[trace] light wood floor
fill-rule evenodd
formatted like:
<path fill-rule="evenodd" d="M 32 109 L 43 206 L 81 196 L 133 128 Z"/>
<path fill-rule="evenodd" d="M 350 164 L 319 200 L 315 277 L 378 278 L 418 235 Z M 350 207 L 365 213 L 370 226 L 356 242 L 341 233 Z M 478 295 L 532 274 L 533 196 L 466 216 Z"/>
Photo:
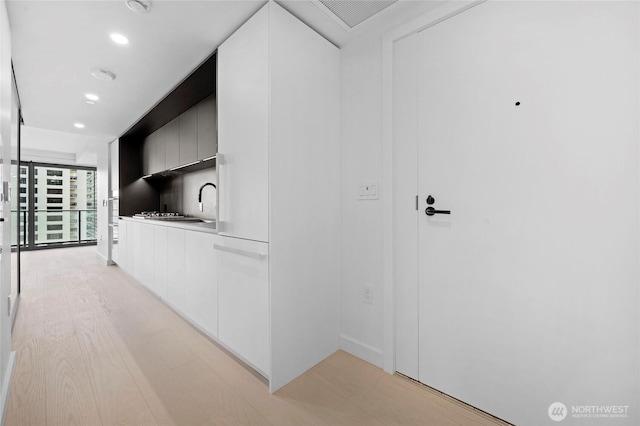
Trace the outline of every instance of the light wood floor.
<path fill-rule="evenodd" d="M 102 265 L 95 257 L 95 247 L 60 249 L 23 253 L 23 277 L 21 302 L 12 338 L 17 361 L 6 420 L 7 426 L 20 425 L 228 425 L 495 425 L 500 423 L 405 379 L 387 373 L 340 350 L 272 396 L 266 386 L 119 269 Z"/>

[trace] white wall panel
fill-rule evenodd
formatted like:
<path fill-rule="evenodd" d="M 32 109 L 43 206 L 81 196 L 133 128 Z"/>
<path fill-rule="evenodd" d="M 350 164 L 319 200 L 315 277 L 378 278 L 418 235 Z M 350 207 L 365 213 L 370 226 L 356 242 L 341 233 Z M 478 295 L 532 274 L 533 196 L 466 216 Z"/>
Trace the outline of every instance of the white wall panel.
<path fill-rule="evenodd" d="M 338 49 L 273 2 L 270 6 L 270 73 L 271 105 L 269 190 L 270 202 L 271 362 L 270 388 L 273 392 L 338 349 L 339 319 L 339 191 L 339 53 Z"/>
<path fill-rule="evenodd" d="M 269 147 L 269 72 L 268 67 L 269 45 L 268 8 L 263 8 L 218 48 L 218 82 L 217 86 L 219 135 L 218 151 L 221 155 L 217 163 L 219 183 L 219 228 L 221 234 L 267 242 L 269 237 L 268 221 L 269 197 L 268 151 Z"/>

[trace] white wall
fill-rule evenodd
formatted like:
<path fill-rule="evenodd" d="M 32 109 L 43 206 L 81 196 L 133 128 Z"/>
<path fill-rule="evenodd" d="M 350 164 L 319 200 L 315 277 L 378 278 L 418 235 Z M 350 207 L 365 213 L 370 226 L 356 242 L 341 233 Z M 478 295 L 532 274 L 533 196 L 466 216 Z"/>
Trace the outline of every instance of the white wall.
<path fill-rule="evenodd" d="M 108 217 L 109 202 L 107 202 L 109 195 L 109 143 L 99 143 L 97 149 L 97 170 L 96 177 L 97 181 L 96 190 L 96 206 L 98 218 L 97 227 L 97 256 L 106 262 L 110 259 L 108 246 L 109 240 Z"/>
<path fill-rule="evenodd" d="M 385 329 L 390 321 L 384 309 L 383 291 L 387 288 L 382 263 L 389 261 L 385 257 L 389 244 L 385 234 L 388 226 L 385 203 L 392 194 L 382 192 L 380 201 L 355 201 L 355 189 L 360 182 L 382 181 L 386 173 L 388 142 L 384 137 L 385 103 L 383 80 L 388 70 L 383 48 L 383 37 L 388 34 L 399 34 L 398 30 L 389 28 L 381 37 L 377 34 L 362 37 L 344 46 L 342 50 L 342 180 L 343 184 L 342 197 L 342 347 L 382 367 L 384 351 L 384 366 L 388 368 L 389 349 L 393 350 L 393 339 L 390 346 Z M 635 282 L 637 287 L 624 295 L 634 306 L 636 320 L 619 324 L 628 333 L 637 334 L 638 320 L 637 265 L 629 265 L 625 270 L 627 282 Z M 374 293 L 374 302 L 371 306 L 362 302 L 362 285 L 371 285 Z M 630 355 L 638 352 L 638 342 L 636 338 L 627 341 L 624 351 Z M 631 246 L 638 247 L 637 222 L 629 226 Z M 632 394 L 637 393 L 638 366 L 630 365 L 629 374 L 637 382 Z M 405 22 L 397 22 L 398 26 L 406 27 L 410 21 L 420 21 L 416 16 L 405 16 Z M 447 12 L 437 13 L 429 13 L 431 20 L 442 18 Z M 628 150 L 630 159 L 637 151 L 637 146 L 630 146 Z M 627 189 L 637 188 L 637 182 L 628 182 Z M 621 309 L 629 313 L 628 304 L 622 303 Z M 611 105 L 611 107 L 629 108 L 634 106 Z M 601 398 L 593 404 L 608 403 Z M 631 408 L 637 417 L 638 405 Z M 585 314 L 578 311 L 573 312 L 577 316 Z M 628 424 L 630 418 L 618 424 Z M 635 173 L 639 173 L 640 169 L 636 164 Z M 603 253 L 604 259 L 612 253 Z M 631 198 L 638 198 L 634 191 Z M 592 233 L 591 227 L 587 232 Z"/>
<path fill-rule="evenodd" d="M 392 194 L 382 192 L 380 201 L 355 201 L 355 192 L 358 184 L 366 182 L 382 182 L 385 162 L 384 120 L 383 83 L 386 63 L 383 56 L 383 36 L 396 30 L 389 24 L 386 29 L 366 35 L 350 42 L 342 48 L 342 228 L 342 347 L 347 350 L 380 366 L 384 363 L 382 353 L 389 348 L 385 331 L 386 327 L 383 294 L 385 288 L 383 264 L 388 243 L 384 241 L 386 221 L 384 204 Z M 621 324 L 631 330 L 638 327 L 638 293 L 637 288 L 623 296 L 635 303 L 635 317 L 629 324 Z M 365 284 L 373 288 L 373 305 L 368 305 L 362 302 L 362 288 Z M 631 245 L 637 247 L 638 241 L 636 222 L 630 230 Z M 632 339 L 623 350 L 632 353 L 637 353 L 637 339 Z M 417 15 L 404 16 L 404 22 L 396 21 L 395 26 L 402 26 L 415 19 Z M 637 365 L 628 372 L 632 376 L 637 376 Z M 637 183 L 631 182 L 629 188 L 637 188 Z M 627 279 L 638 279 L 630 272 Z M 628 271 L 637 270 L 637 264 Z M 632 147 L 629 152 L 635 152 L 636 147 Z M 636 175 L 640 168 L 636 165 Z"/>
<path fill-rule="evenodd" d="M 341 148 L 342 170 L 341 176 L 342 188 L 341 212 L 342 256 L 342 292 L 341 335 L 343 348 L 381 367 L 383 338 L 382 269 L 382 212 L 380 200 L 357 201 L 356 196 L 359 183 L 381 182 L 382 153 L 382 88 L 381 49 L 380 36 L 361 39 L 343 47 L 341 59 L 342 75 L 342 123 Z M 363 301 L 364 286 L 370 286 L 373 292 L 373 304 L 368 304 Z"/>
<path fill-rule="evenodd" d="M 98 161 L 98 152 L 107 141 L 102 138 L 91 137 L 80 134 L 56 131 L 37 128 L 28 126 L 28 116 L 21 131 L 21 161 L 29 161 L 82 166 L 96 166 Z"/>
<path fill-rule="evenodd" d="M 11 36 L 5 0 L 0 0 L 0 146 L 0 156 L 2 160 L 2 181 L 10 182 L 11 138 L 12 78 L 11 69 Z M 0 421 L 4 422 L 4 418 L 15 357 L 11 350 L 11 323 L 7 303 L 0 303 Z M 4 253 L 0 254 L 0 300 L 6 301 L 10 294 L 11 276 L 10 247 L 11 242 L 10 219 L 2 223 L 1 241 Z M 9 217 L 10 203 L 2 202 L 2 217 Z"/>
<path fill-rule="evenodd" d="M 382 63 L 382 41 L 385 34 L 412 19 L 420 12 L 424 13 L 439 6 L 442 2 L 429 1 L 405 14 L 382 20 L 373 29 L 343 46 L 341 50 L 342 130 L 341 134 L 342 186 L 341 232 L 342 236 L 342 319 L 341 332 L 342 348 L 382 368 L 383 356 L 383 219 L 382 200 L 392 194 L 381 193 L 380 200 L 356 201 L 356 190 L 361 183 L 382 183 L 383 102 L 382 97 L 383 68 Z M 370 286 L 373 292 L 373 302 L 369 304 L 363 301 L 364 286 Z"/>

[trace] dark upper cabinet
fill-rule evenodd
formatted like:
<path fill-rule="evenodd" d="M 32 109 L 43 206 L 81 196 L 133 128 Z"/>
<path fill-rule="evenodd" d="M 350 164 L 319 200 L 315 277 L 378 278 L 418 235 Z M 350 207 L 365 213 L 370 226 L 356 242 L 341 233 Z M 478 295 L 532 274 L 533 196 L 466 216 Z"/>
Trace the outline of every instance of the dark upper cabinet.
<path fill-rule="evenodd" d="M 147 175 L 153 173 L 154 173 L 153 166 L 153 149 L 154 151 L 153 144 L 154 134 L 149 134 L 145 139 L 143 143 L 142 150 L 142 171 L 143 175 Z"/>
<path fill-rule="evenodd" d="M 190 163 L 198 160 L 198 126 L 197 107 L 193 107 L 186 111 L 179 116 L 179 164 L 182 165 Z"/>
<path fill-rule="evenodd" d="M 165 125 L 165 140 L 166 170 L 180 165 L 180 117 L 177 117 Z"/>
<path fill-rule="evenodd" d="M 153 174 L 215 156 L 217 152 L 217 121 L 216 98 L 212 95 L 196 105 L 145 138 L 142 148 L 142 171 L 143 175 Z"/>
<path fill-rule="evenodd" d="M 147 175 L 160 172 L 166 170 L 165 151 L 165 127 L 159 129 L 146 137 L 144 142 L 142 154 L 143 171 L 143 175 Z"/>
<path fill-rule="evenodd" d="M 197 153 L 198 159 L 204 159 L 217 155 L 217 122 L 216 99 L 214 95 L 212 95 L 202 101 L 196 106 L 197 110 L 197 125 L 198 129 L 197 136 Z"/>
<path fill-rule="evenodd" d="M 155 136 L 153 140 L 152 150 L 153 162 L 152 160 L 153 168 L 153 174 L 167 169 L 166 162 L 166 128 L 162 127 L 152 134 Z"/>

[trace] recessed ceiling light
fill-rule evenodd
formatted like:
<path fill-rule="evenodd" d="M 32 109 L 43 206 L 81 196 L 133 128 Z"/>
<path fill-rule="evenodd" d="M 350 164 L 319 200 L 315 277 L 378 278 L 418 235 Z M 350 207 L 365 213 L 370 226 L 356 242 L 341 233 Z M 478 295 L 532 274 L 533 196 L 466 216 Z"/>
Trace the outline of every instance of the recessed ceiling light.
<path fill-rule="evenodd" d="M 118 44 L 125 45 L 129 43 L 129 42 L 128 38 L 123 35 L 117 33 L 113 33 L 109 35 L 112 40 L 113 41 Z"/>
<path fill-rule="evenodd" d="M 85 128 L 85 125 L 81 123 L 74 123 L 74 127 L 79 128 L 77 129 L 81 129 Z"/>
<path fill-rule="evenodd" d="M 100 68 L 92 68 L 89 70 L 93 77 L 97 79 L 107 81 L 111 81 L 115 79 L 116 75 L 113 73 L 107 70 Z"/>
<path fill-rule="evenodd" d="M 147 0 L 126 0 L 125 3 L 128 8 L 133 11 L 140 14 L 145 14 L 150 12 L 151 2 Z"/>
<path fill-rule="evenodd" d="M 87 100 L 86 103 L 91 105 L 95 105 L 96 103 L 95 101 Z"/>
<path fill-rule="evenodd" d="M 86 93 L 88 94 L 85 94 L 86 99 L 90 101 L 94 101 L 94 102 L 99 100 L 99 97 L 97 95 L 90 93 Z"/>

